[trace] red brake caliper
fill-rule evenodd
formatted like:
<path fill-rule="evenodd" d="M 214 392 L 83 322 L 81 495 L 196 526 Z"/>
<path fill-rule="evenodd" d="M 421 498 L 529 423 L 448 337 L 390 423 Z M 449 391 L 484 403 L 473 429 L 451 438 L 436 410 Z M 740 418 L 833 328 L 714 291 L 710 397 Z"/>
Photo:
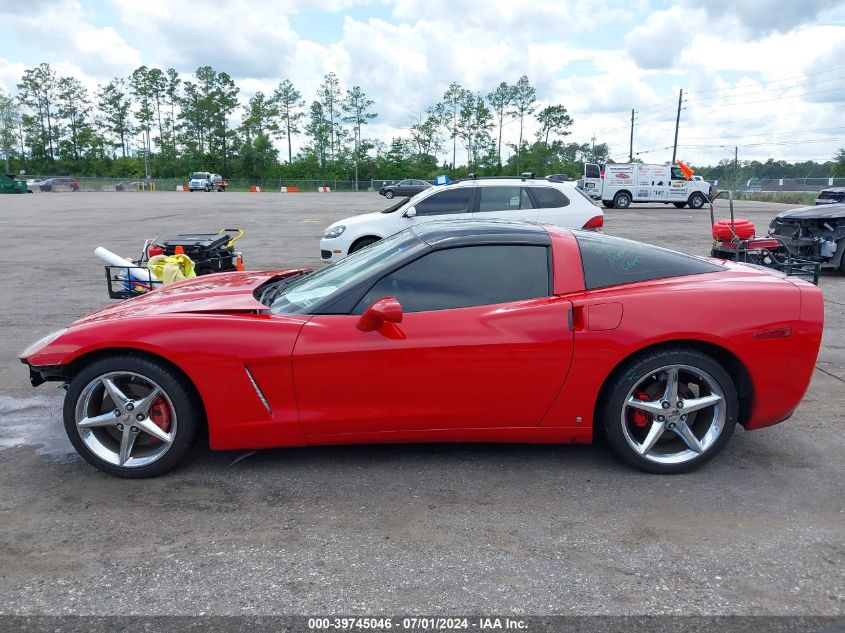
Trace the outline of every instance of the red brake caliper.
<path fill-rule="evenodd" d="M 153 402 L 149 414 L 150 419 L 165 432 L 169 432 L 171 425 L 171 420 L 170 411 L 166 401 L 160 394 Z M 149 438 L 156 443 L 161 442 L 158 439 L 151 437 Z"/>
<path fill-rule="evenodd" d="M 645 428 L 650 423 L 650 418 L 648 414 L 637 409 L 633 409 L 631 412 L 631 420 L 638 428 Z M 649 401 L 650 397 L 645 392 L 637 390 L 633 395 L 636 398 L 641 401 Z"/>

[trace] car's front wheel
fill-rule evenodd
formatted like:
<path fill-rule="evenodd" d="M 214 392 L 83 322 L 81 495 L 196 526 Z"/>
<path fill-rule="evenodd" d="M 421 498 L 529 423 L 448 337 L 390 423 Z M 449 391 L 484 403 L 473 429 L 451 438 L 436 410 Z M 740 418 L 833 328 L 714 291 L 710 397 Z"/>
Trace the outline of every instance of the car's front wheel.
<path fill-rule="evenodd" d="M 626 192 L 618 192 L 613 199 L 613 207 L 620 209 L 626 209 L 630 206 L 631 202 L 630 194 Z"/>
<path fill-rule="evenodd" d="M 373 236 L 369 236 L 360 238 L 353 243 L 349 249 L 348 254 L 351 254 L 368 246 L 376 242 L 380 241 L 380 238 Z"/>
<path fill-rule="evenodd" d="M 392 190 L 389 190 L 385 191 L 384 195 L 387 199 L 391 199 L 394 198 L 395 194 Z"/>
<path fill-rule="evenodd" d="M 705 196 L 701 193 L 693 193 L 690 197 L 688 201 L 690 208 L 695 209 L 701 209 L 706 202 Z"/>
<path fill-rule="evenodd" d="M 201 410 L 184 378 L 162 363 L 131 355 L 114 355 L 94 362 L 83 369 L 71 380 L 65 399 L 63 412 L 66 432 L 72 444 L 84 459 L 106 473 L 125 478 L 143 478 L 156 476 L 171 470 L 181 461 L 192 445 L 202 418 Z"/>
<path fill-rule="evenodd" d="M 736 425 L 738 412 L 737 392 L 729 373 L 711 357 L 693 349 L 676 348 L 658 351 L 637 357 L 620 367 L 602 392 L 598 421 L 612 450 L 621 458 L 638 469 L 659 474 L 676 474 L 694 470 L 713 458 L 727 443 Z"/>

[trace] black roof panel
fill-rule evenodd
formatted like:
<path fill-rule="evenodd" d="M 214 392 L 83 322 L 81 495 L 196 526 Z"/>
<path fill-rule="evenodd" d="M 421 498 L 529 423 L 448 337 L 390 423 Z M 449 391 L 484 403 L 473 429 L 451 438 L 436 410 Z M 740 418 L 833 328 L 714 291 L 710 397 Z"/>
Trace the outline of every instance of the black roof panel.
<path fill-rule="evenodd" d="M 434 248 L 439 248 L 475 244 L 492 244 L 497 243 L 550 245 L 551 239 L 545 228 L 535 223 L 488 220 L 441 220 L 422 223 L 411 229 L 417 237 Z"/>
<path fill-rule="evenodd" d="M 802 219 L 806 220 L 815 219 L 826 219 L 845 218 L 845 204 L 824 204 L 799 208 L 779 213 L 776 217 L 782 219 Z"/>

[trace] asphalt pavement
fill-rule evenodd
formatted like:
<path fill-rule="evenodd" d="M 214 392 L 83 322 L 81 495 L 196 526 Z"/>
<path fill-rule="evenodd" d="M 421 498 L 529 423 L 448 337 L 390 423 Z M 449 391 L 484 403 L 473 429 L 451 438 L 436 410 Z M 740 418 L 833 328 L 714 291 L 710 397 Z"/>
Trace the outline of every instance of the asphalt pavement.
<path fill-rule="evenodd" d="M 635 472 L 615 460 L 604 446 L 464 445 L 365 446 L 267 450 L 252 454 L 216 453 L 199 446 L 184 467 L 164 477 L 141 481 L 119 480 L 96 471 L 74 453 L 61 428 L 61 396 L 54 383 L 32 389 L 16 355 L 29 342 L 108 302 L 102 266 L 92 253 L 98 245 L 135 257 L 146 237 L 240 226 L 247 231 L 241 245 L 250 268 L 279 268 L 319 264 L 319 238 L 328 224 L 345 216 L 386 207 L 389 203 L 375 194 L 163 193 L 79 193 L 0 196 L 0 480 L 0 614 L 404 614 L 408 613 L 841 615 L 845 609 L 845 439 L 845 277 L 825 272 L 820 283 L 826 298 L 826 331 L 816 373 L 803 403 L 789 422 L 756 432 L 737 431 L 725 451 L 701 471 L 667 478 Z M 606 211 L 606 232 L 704 255 L 710 247 L 709 213 L 660 205 Z M 770 218 L 788 205 L 737 203 L 737 213 L 765 229 Z"/>

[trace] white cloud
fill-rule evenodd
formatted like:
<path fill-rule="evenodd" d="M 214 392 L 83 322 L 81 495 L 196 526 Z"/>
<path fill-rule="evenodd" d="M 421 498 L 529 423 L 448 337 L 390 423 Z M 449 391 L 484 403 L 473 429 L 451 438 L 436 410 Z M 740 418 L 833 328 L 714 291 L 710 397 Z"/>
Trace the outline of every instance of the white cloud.
<path fill-rule="evenodd" d="M 678 65 L 680 53 L 689 45 L 690 41 L 698 32 L 703 16 L 702 10 L 688 10 L 676 5 L 669 9 L 655 12 L 648 16 L 644 23 L 633 28 L 625 38 L 626 48 L 633 59 L 640 67 L 648 69 L 666 69 Z"/>
<path fill-rule="evenodd" d="M 60 60 L 76 66 L 85 73 L 101 78 L 116 74 L 123 74 L 143 63 L 140 51 L 130 46 L 112 26 L 96 27 L 88 22 L 85 10 L 79 1 L 71 0 L 41 0 L 33 7 L 28 5 L 25 10 L 11 10 L 7 3 L 3 19 L 4 25 L 21 42 L 37 43 L 39 49 L 50 54 L 54 61 Z"/>
<path fill-rule="evenodd" d="M 813 102 L 814 73 L 840 65 L 845 53 L 843 26 L 819 24 L 819 16 L 831 17 L 843 1 L 811 0 L 797 16 L 795 6 L 777 6 L 791 21 L 771 15 L 769 0 L 713 1 L 704 8 L 687 2 L 654 12 L 648 0 L 604 1 L 599 14 L 595 0 L 536 0 L 529 8 L 509 0 L 397 0 L 388 8 L 385 0 L 327 0 L 305 4 L 298 0 L 234 0 L 213 5 L 195 0 L 145 0 L 142 20 L 135 0 L 108 0 L 120 20 L 103 27 L 78 0 L 32 0 L 25 12 L 11 11 L 9 0 L 0 0 L 4 27 L 19 34 L 62 74 L 75 74 L 91 86 L 114 75 L 126 75 L 140 64 L 176 68 L 186 77 L 202 64 L 231 74 L 240 88 L 242 102 L 259 89 L 269 94 L 282 79 L 290 78 L 310 103 L 325 73 L 336 71 L 344 89 L 359 84 L 374 101 L 379 116 L 364 133 L 388 142 L 393 135 L 404 135 L 414 116 L 438 100 L 452 80 L 487 95 L 501 80 L 512 83 L 526 73 L 538 91 L 539 106 L 564 103 L 575 121 L 570 141 L 586 142 L 595 131 L 599 142 L 610 141 L 616 158 L 627 157 L 630 109 L 638 109 L 634 150 L 671 145 L 678 87 L 690 93 L 682 118 L 681 145 L 704 144 L 691 139 L 706 138 L 715 147 L 690 149 L 686 157 L 695 162 L 717 158 L 727 151 L 718 147 L 734 135 L 763 135 L 764 140 L 795 134 L 808 127 L 807 110 L 812 110 L 813 127 L 841 124 L 833 107 Z M 346 15 L 340 35 L 327 42 L 310 41 L 293 29 L 291 15 L 320 20 L 320 11 L 337 12 L 367 4 L 380 16 L 361 20 Z M 6 51 L 0 62 L 0 85 L 13 90 L 25 67 Z M 824 146 L 799 146 L 793 152 L 828 155 Z M 505 127 L 505 142 L 514 142 L 518 127 L 512 123 Z M 790 83 L 769 85 L 765 82 L 789 76 L 798 78 Z M 534 136 L 535 122 L 527 121 L 526 137 Z M 668 158 L 659 153 L 643 155 L 646 159 Z M 760 105 L 736 102 L 759 100 Z"/>
<path fill-rule="evenodd" d="M 814 22 L 826 10 L 844 6 L 843 0 L 757 0 L 709 0 L 703 3 L 697 1 L 689 0 L 687 6 L 703 7 L 712 21 L 721 22 L 726 20 L 734 20 L 740 24 L 746 32 L 756 37 L 763 36 L 773 32 L 789 32 L 802 25 Z"/>

